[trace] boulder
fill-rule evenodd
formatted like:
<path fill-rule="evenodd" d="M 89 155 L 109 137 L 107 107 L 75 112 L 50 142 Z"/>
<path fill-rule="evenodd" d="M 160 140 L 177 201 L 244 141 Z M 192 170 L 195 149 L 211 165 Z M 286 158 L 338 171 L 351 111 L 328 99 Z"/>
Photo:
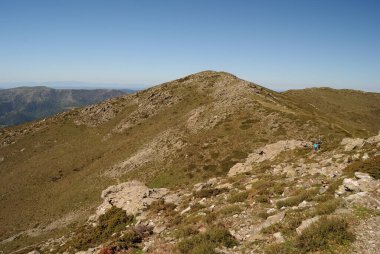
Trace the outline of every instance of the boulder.
<path fill-rule="evenodd" d="M 274 224 L 280 222 L 284 219 L 285 215 L 285 211 L 283 211 L 281 212 L 268 217 L 263 223 L 256 228 L 256 233 L 258 233 L 263 229 L 269 227 Z"/>
<path fill-rule="evenodd" d="M 359 182 L 357 180 L 349 178 L 347 178 L 343 180 L 343 186 L 345 187 L 346 191 L 357 192 L 361 191 L 359 184 Z"/>
<path fill-rule="evenodd" d="M 372 179 L 372 178 L 368 173 L 356 172 L 354 174 L 357 179 Z"/>
<path fill-rule="evenodd" d="M 299 148 L 304 148 L 310 146 L 312 143 L 300 140 L 282 140 L 275 143 L 269 144 L 256 150 L 256 151 L 248 155 L 247 160 L 243 163 L 238 163 L 233 166 L 228 172 L 228 176 L 233 176 L 237 174 L 247 172 L 251 170 L 253 165 L 267 160 L 272 160 L 282 152 L 288 150 L 293 150 Z"/>
<path fill-rule="evenodd" d="M 352 194 L 348 196 L 345 198 L 344 199 L 348 204 L 355 205 L 363 206 L 372 209 L 376 209 L 380 210 L 380 200 L 372 196 L 367 192 L 357 192 L 359 193 Z"/>
<path fill-rule="evenodd" d="M 142 183 L 138 181 L 133 180 L 133 181 L 122 183 L 117 185 L 113 185 L 104 190 L 101 195 L 103 202 L 97 209 L 95 215 L 90 217 L 90 220 L 95 220 L 113 206 L 115 206 L 124 210 L 129 214 L 138 214 L 144 210 L 153 202 L 161 199 L 168 193 L 168 189 L 163 188 L 155 189 L 150 189 Z"/>
<path fill-rule="evenodd" d="M 343 189 L 348 192 L 358 193 L 359 192 L 370 192 L 378 190 L 380 187 L 380 181 L 374 179 L 369 175 L 367 173 L 355 172 L 355 175 L 356 179 L 350 178 L 344 178 L 343 183 L 338 189 L 335 193 L 338 195 L 342 195 L 345 193 Z"/>
<path fill-rule="evenodd" d="M 341 145 L 344 145 L 345 147 L 344 149 L 346 152 L 351 151 L 355 149 L 359 149 L 362 148 L 365 142 L 364 139 L 358 138 L 343 138 L 342 142 L 341 140 Z"/>
<path fill-rule="evenodd" d="M 366 140 L 366 142 L 373 144 L 374 143 L 379 143 L 380 141 L 380 131 L 379 134 L 375 136 L 371 137 Z"/>
<path fill-rule="evenodd" d="M 318 216 L 302 221 L 301 225 L 297 228 L 296 229 L 297 234 L 299 235 L 303 234 L 301 233 L 312 224 L 316 222 L 320 219 L 320 216 Z"/>
<path fill-rule="evenodd" d="M 180 202 L 180 196 L 178 194 L 174 193 L 173 194 L 169 194 L 164 197 L 164 201 L 167 203 L 172 203 L 176 205 L 178 205 Z"/>

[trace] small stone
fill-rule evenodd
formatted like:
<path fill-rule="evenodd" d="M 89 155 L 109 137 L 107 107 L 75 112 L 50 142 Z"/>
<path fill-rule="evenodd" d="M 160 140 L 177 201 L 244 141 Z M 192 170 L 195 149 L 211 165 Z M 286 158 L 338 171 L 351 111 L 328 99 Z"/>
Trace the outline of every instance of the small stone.
<path fill-rule="evenodd" d="M 188 207 L 180 212 L 181 216 L 182 215 L 185 213 L 190 211 L 191 209 L 190 205 L 189 207 Z"/>
<path fill-rule="evenodd" d="M 285 241 L 284 237 L 283 237 L 281 232 L 277 232 L 273 234 L 274 239 L 275 237 L 275 242 L 277 243 L 281 243 L 285 242 Z"/>

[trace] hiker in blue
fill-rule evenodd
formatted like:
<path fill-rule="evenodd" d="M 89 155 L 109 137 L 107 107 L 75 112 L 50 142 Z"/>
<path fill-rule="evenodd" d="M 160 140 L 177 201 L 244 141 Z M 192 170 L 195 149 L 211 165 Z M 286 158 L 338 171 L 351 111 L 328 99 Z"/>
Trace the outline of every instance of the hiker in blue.
<path fill-rule="evenodd" d="M 315 142 L 313 145 L 314 152 L 317 152 L 319 148 L 319 144 Z"/>

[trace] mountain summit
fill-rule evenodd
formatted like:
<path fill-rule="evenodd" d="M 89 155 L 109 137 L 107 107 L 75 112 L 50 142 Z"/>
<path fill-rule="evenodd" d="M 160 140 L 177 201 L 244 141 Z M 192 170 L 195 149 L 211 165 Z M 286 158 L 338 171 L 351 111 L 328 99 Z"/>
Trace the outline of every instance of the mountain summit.
<path fill-rule="evenodd" d="M 345 151 L 341 143 L 344 138 L 350 138 L 343 144 L 350 145 L 358 141 L 359 157 L 375 144 L 363 140 L 377 134 L 380 128 L 380 94 L 326 89 L 309 89 L 279 93 L 225 72 L 204 71 L 142 91 L 107 100 L 101 103 L 71 110 L 46 119 L 11 128 L 0 129 L 0 235 L 4 249 L 10 251 L 47 239 L 67 234 L 78 223 L 85 221 L 101 203 L 100 193 L 105 203 L 97 210 L 117 209 L 136 202 L 117 199 L 121 194 L 138 198 L 142 195 L 147 205 L 156 200 L 156 210 L 164 217 L 166 209 L 159 198 L 170 193 L 177 197 L 171 212 L 179 218 L 178 224 L 163 224 L 168 232 L 182 232 L 178 225 L 187 226 L 185 216 L 196 217 L 198 212 L 207 215 L 211 213 L 206 202 L 210 198 L 220 200 L 214 206 L 219 212 L 215 216 L 225 213 L 227 217 L 242 209 L 254 213 L 251 223 L 255 225 L 268 217 L 277 223 L 284 219 L 287 223 L 292 213 L 288 208 L 275 207 L 276 202 L 287 197 L 302 195 L 292 206 L 304 201 L 316 205 L 315 189 L 323 186 L 341 185 L 331 176 L 340 177 L 349 160 L 354 153 L 350 147 Z M 194 235 L 211 233 L 206 228 L 212 225 L 212 219 L 205 221 L 201 217 L 188 232 Z M 69 236 L 62 244 L 71 251 L 99 245 L 96 241 L 83 245 L 70 244 Z M 240 241 L 239 246 L 243 246 L 245 238 L 238 239 L 234 220 L 224 225 L 236 239 L 230 247 Z M 322 142 L 322 150 L 317 155 L 311 152 L 311 142 Z M 169 243 L 168 236 L 156 232 L 157 242 Z M 142 212 L 142 202 L 126 211 Z M 226 207 L 225 202 L 234 203 L 243 201 L 242 206 Z M 187 239 L 187 233 L 178 233 L 178 239 Z M 274 209 L 266 215 L 255 216 L 267 209 Z M 247 234 L 257 237 L 259 232 L 254 233 L 247 229 Z M 185 251 L 183 246 L 177 246 L 182 253 L 194 253 Z M 310 193 L 300 193 L 303 188 L 310 189 Z M 282 229 L 277 228 L 265 234 L 274 233 Z M 307 165 L 297 170 L 297 165 Z M 374 151 L 366 155 L 374 157 Z M 204 194 L 198 192 L 205 188 Z M 202 200 L 198 205 L 193 202 Z M 303 219 L 311 219 L 305 215 Z"/>

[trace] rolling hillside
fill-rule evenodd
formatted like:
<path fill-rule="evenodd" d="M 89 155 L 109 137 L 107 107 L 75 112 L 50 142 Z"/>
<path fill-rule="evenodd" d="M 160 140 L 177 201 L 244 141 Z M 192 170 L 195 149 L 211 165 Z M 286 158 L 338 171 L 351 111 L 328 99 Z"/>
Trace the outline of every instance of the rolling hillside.
<path fill-rule="evenodd" d="M 87 219 L 101 202 L 100 193 L 110 185 L 132 180 L 139 180 L 150 188 L 165 188 L 181 193 L 199 182 L 204 182 L 211 178 L 225 179 L 233 167 L 247 162 L 258 149 L 269 152 L 272 148 L 262 148 L 269 144 L 284 144 L 289 150 L 260 164 L 247 168 L 257 170 L 256 176 L 269 177 L 265 170 L 272 170 L 271 165 L 296 163 L 300 159 L 306 163 L 315 163 L 320 166 L 319 161 L 310 155 L 309 142 L 322 140 L 324 160 L 338 152 L 342 138 L 368 138 L 377 134 L 380 129 L 379 112 L 380 94 L 328 89 L 310 89 L 278 93 L 225 72 L 204 71 L 133 94 L 128 94 L 86 107 L 73 109 L 42 121 L 36 121 L 15 127 L 0 129 L 0 239 L 11 239 L 2 243 L 3 248 L 8 251 L 31 245 L 48 238 L 65 234 Z M 284 181 L 291 186 L 304 176 L 293 176 L 290 180 L 280 174 L 266 181 Z M 72 102 L 81 101 L 89 102 L 87 97 L 67 91 Z M 56 93 L 41 87 L 44 93 Z M 330 183 L 331 178 L 321 180 Z M 335 162 L 331 162 L 328 167 L 332 167 Z M 297 150 L 305 145 L 305 149 Z"/>

